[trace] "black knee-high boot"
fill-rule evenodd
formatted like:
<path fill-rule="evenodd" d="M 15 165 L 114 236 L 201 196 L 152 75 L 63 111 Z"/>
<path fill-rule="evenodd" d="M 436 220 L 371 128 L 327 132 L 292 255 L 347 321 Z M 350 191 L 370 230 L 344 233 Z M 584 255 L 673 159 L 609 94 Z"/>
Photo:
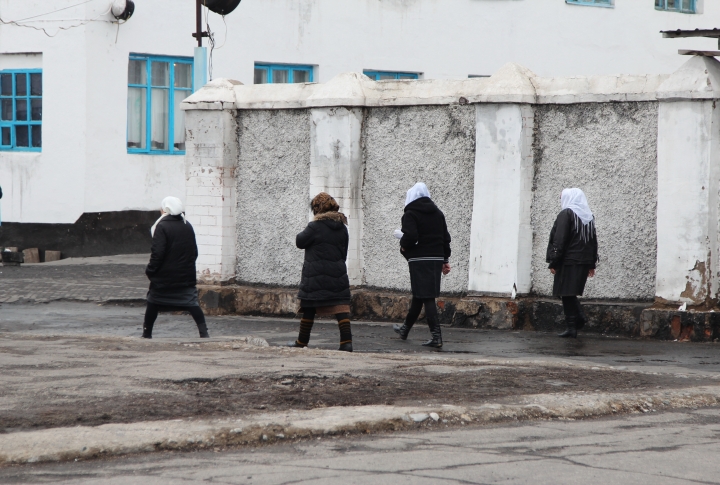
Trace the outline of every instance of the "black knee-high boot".
<path fill-rule="evenodd" d="M 143 338 L 151 339 L 153 327 L 158 315 L 159 309 L 157 305 L 148 301 L 144 318 L 142 339 Z"/>
<path fill-rule="evenodd" d="M 340 332 L 340 346 L 338 350 L 342 351 L 353 352 L 351 327 L 350 316 L 348 313 L 341 313 L 336 315 Z"/>
<path fill-rule="evenodd" d="M 443 345 L 440 325 L 435 302 L 435 299 L 425 299 L 425 312 L 432 339 L 421 345 L 434 348 L 442 348 Z"/>
<path fill-rule="evenodd" d="M 423 304 L 423 300 L 418 298 L 412 297 L 411 305 L 405 320 L 402 325 L 394 324 L 392 329 L 399 335 L 402 340 L 406 340 L 411 329 L 417 320 L 421 311 Z"/>
<path fill-rule="evenodd" d="M 579 330 L 585 326 L 587 322 L 587 318 L 580 302 L 576 297 L 577 316 L 576 321 L 576 329 Z"/>
<path fill-rule="evenodd" d="M 209 338 L 208 328 L 207 327 L 204 314 L 199 306 L 195 307 L 192 307 L 188 309 L 196 324 L 198 329 L 200 338 Z"/>
<path fill-rule="evenodd" d="M 314 323 L 315 314 L 316 312 L 314 308 L 309 309 L 304 309 L 303 315 L 301 321 L 298 339 L 295 341 L 288 342 L 287 346 L 292 347 L 297 347 L 302 348 L 307 346 L 309 342 L 312 328 Z"/>
<path fill-rule="evenodd" d="M 566 330 L 558 335 L 559 337 L 566 338 L 577 338 L 578 304 L 576 296 L 563 296 L 562 299 L 566 323 Z"/>

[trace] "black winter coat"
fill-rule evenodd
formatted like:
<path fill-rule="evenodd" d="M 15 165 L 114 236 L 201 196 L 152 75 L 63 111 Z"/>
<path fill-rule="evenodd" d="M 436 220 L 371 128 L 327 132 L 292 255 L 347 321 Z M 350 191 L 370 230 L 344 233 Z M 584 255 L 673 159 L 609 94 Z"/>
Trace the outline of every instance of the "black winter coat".
<path fill-rule="evenodd" d="M 180 288 L 196 286 L 196 261 L 198 252 L 194 230 L 190 223 L 183 223 L 182 215 L 176 216 L 166 216 L 157 225 L 154 233 L 150 261 L 146 268 L 145 272 L 151 282 L 150 289 Z"/>
<path fill-rule="evenodd" d="M 576 214 L 570 209 L 565 209 L 559 213 L 550 234 L 546 257 L 549 267 L 554 269 L 564 265 L 585 264 L 594 269 L 598 260 L 598 243 L 594 224 L 589 238 L 585 241 L 578 230 L 582 223 L 578 218 L 576 223 Z"/>
<path fill-rule="evenodd" d="M 318 215 L 296 238 L 297 248 L 305 250 L 305 255 L 299 292 L 298 297 L 303 300 L 326 301 L 349 301 L 351 297 L 349 281 L 346 264 L 349 241 L 349 236 L 347 228 L 344 223 L 345 217 L 337 212 L 329 212 Z"/>
<path fill-rule="evenodd" d="M 448 263 L 451 253 L 451 237 L 447 229 L 446 221 L 443 213 L 429 197 L 422 197 L 407 205 L 402 219 L 402 228 L 403 236 L 400 241 L 403 256 L 407 259 L 429 257 L 441 257 Z"/>

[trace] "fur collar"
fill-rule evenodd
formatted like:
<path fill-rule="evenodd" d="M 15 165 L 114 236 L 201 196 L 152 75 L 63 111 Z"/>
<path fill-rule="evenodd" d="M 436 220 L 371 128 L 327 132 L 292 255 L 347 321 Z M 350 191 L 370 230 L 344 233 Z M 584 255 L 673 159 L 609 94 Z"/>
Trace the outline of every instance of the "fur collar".
<path fill-rule="evenodd" d="M 331 212 L 327 212 L 319 214 L 315 216 L 314 221 L 330 220 L 333 221 L 340 222 L 346 225 L 348 224 L 347 217 L 342 213 L 333 211 Z"/>

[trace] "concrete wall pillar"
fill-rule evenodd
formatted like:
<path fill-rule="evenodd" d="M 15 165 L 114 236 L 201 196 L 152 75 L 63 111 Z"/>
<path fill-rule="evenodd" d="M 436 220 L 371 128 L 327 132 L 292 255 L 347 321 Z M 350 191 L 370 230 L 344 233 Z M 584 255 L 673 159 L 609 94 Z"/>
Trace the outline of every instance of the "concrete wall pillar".
<path fill-rule="evenodd" d="M 718 191 L 720 187 L 720 107 L 716 106 L 716 99 L 720 97 L 720 63 L 712 58 L 694 57 L 673 74 L 659 89 L 658 148 L 657 264 L 656 297 L 665 301 L 701 304 L 718 296 L 719 249 L 718 242 Z"/>
<path fill-rule="evenodd" d="M 227 99 L 227 104 L 222 101 L 206 103 L 201 102 L 183 106 L 186 111 L 186 152 L 185 159 L 186 195 L 185 205 L 187 220 L 193 224 L 196 235 L 199 253 L 197 261 L 198 280 L 202 283 L 218 283 L 232 279 L 236 274 L 236 180 L 235 173 L 238 161 L 236 114 L 234 108 L 234 99 Z M 234 84 L 226 80 L 220 80 L 207 88 L 206 95 L 211 99 L 235 98 L 232 89 Z"/>
<path fill-rule="evenodd" d="M 361 285 L 363 281 L 362 233 L 363 223 L 362 191 L 363 181 L 363 161 L 361 143 L 363 113 L 361 108 L 334 108 L 316 108 L 311 110 L 311 134 L 310 197 L 314 197 L 317 193 L 324 191 L 333 196 L 340 205 L 340 209 L 348 218 L 348 227 L 350 239 L 347 265 L 351 285 Z"/>
<path fill-rule="evenodd" d="M 531 288 L 532 232 L 530 214 L 532 196 L 533 166 L 532 146 L 534 122 L 533 108 L 526 104 L 479 104 L 476 108 L 476 156 L 474 182 L 474 200 L 471 233 L 469 276 L 469 290 L 488 295 L 508 296 L 514 291 L 518 293 L 529 293 Z"/>

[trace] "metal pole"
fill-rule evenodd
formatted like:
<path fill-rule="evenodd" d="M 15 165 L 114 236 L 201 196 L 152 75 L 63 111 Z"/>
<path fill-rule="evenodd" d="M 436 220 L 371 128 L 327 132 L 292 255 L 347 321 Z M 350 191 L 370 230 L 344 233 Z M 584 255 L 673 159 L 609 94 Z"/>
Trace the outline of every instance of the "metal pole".
<path fill-rule="evenodd" d="M 203 38 L 202 26 L 201 0 L 196 0 L 196 32 L 195 36 L 197 37 L 198 47 L 202 47 L 202 36 Z"/>

